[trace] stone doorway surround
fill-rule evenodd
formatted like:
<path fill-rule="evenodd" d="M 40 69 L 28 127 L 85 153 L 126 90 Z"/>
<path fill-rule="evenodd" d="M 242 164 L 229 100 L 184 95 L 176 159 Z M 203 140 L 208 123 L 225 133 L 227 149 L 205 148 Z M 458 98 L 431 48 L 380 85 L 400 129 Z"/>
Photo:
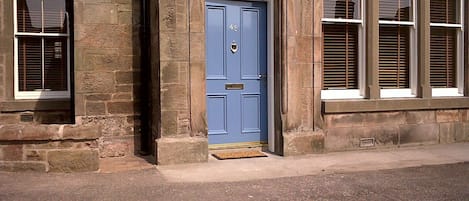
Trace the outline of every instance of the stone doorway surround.
<path fill-rule="evenodd" d="M 161 165 L 184 163 L 203 162 L 208 161 L 208 148 L 206 114 L 205 95 L 206 86 L 205 79 L 205 0 L 161 0 L 151 2 L 150 9 L 151 20 L 152 78 L 152 133 L 155 139 L 155 148 L 156 164 Z M 278 0 L 266 0 L 269 5 L 269 10 L 272 14 L 270 25 L 271 38 L 269 45 L 273 46 L 271 54 L 273 55 L 272 64 L 272 86 L 269 92 L 275 95 L 269 98 L 271 102 L 272 120 L 270 129 L 275 133 L 272 137 L 276 143 L 271 145 L 275 152 L 281 155 L 293 155 L 313 152 L 310 146 L 303 146 L 311 144 L 315 139 L 320 146 L 324 139 L 322 135 L 314 132 L 315 125 L 320 125 L 319 121 L 315 122 L 313 116 L 320 116 L 320 112 L 312 109 L 320 104 L 319 94 L 320 90 L 320 83 L 315 83 L 313 76 L 321 76 L 313 71 L 319 70 L 320 64 L 313 65 L 313 52 L 320 50 L 313 49 L 313 40 L 319 43 L 321 34 L 320 27 L 313 32 L 313 10 L 316 9 L 319 16 L 321 7 L 316 5 L 320 0 L 306 0 L 298 1 Z M 314 17 L 314 21 L 317 26 L 321 22 L 320 17 Z"/>

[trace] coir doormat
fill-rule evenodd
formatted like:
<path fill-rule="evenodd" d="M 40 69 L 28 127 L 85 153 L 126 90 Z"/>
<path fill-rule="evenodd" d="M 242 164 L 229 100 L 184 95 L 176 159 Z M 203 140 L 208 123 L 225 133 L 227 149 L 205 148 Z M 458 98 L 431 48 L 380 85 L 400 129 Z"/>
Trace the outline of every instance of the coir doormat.
<path fill-rule="evenodd" d="M 216 153 L 212 154 L 214 157 L 220 160 L 235 159 L 249 158 L 262 157 L 266 157 L 268 156 L 259 151 L 254 151 L 238 151 L 226 152 Z"/>

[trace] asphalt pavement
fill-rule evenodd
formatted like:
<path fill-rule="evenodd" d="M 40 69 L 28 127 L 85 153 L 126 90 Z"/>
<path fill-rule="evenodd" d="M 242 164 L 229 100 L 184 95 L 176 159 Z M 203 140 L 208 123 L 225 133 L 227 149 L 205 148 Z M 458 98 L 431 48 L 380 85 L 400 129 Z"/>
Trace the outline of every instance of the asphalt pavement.
<path fill-rule="evenodd" d="M 0 200 L 139 200 L 217 200 L 373 200 L 469 200 L 469 160 L 464 161 L 464 156 L 469 155 L 468 144 L 443 145 L 416 147 L 406 149 L 347 152 L 284 158 L 276 158 L 254 163 L 252 159 L 233 161 L 226 163 L 212 160 L 208 163 L 161 167 L 154 167 L 136 170 L 107 173 L 98 172 L 92 173 L 36 173 L 26 172 L 20 173 L 0 172 Z M 278 168 L 290 167 L 289 171 L 277 170 L 278 174 L 262 174 L 258 177 L 247 174 L 243 177 L 241 173 L 248 170 L 246 164 L 253 163 L 260 167 L 251 171 L 265 171 L 264 166 L 276 171 L 272 164 L 276 161 L 286 161 L 292 165 L 279 164 Z M 225 170 L 212 170 L 214 176 L 204 180 L 207 175 L 203 172 L 196 172 L 202 166 L 211 168 L 224 166 Z M 195 179 L 194 174 L 186 174 L 181 177 L 174 177 L 175 172 L 189 172 L 194 171 L 201 179 Z M 222 175 L 219 173 L 226 173 L 226 180 L 212 181 Z M 281 174 L 292 171 L 299 171 L 294 174 Z M 230 170 L 235 173 L 230 176 Z M 313 164 L 304 166 L 308 162 Z"/>

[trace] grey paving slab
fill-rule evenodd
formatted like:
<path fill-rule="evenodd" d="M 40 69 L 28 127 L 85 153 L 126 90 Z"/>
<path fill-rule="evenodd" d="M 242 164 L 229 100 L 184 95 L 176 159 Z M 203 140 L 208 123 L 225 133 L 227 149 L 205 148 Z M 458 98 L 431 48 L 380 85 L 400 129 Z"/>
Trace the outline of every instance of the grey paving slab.
<path fill-rule="evenodd" d="M 380 170 L 430 165 L 449 164 L 469 161 L 469 143 L 459 143 L 455 144 L 435 145 L 377 150 L 367 150 L 308 155 L 295 157 L 283 157 L 270 154 L 265 158 L 260 158 L 225 160 L 221 161 L 211 157 L 208 163 L 165 166 L 158 166 L 157 168 L 165 179 L 170 182 L 213 182 L 242 181 L 251 180 L 314 175 L 322 173 L 330 173 L 353 172 L 375 170 Z"/>

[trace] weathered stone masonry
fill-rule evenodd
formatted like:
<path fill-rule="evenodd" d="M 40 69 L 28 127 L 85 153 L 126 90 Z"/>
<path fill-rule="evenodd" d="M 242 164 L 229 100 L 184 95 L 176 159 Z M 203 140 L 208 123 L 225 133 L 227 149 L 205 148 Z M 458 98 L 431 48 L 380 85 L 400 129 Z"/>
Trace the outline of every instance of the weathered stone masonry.
<path fill-rule="evenodd" d="M 73 171 L 94 171 L 99 169 L 99 157 L 113 157 L 134 154 L 139 147 L 139 134 L 140 124 L 138 107 L 139 101 L 140 74 L 139 51 L 139 38 L 138 34 L 140 14 L 140 0 L 104 0 L 100 1 L 74 0 L 74 39 L 72 48 L 74 53 L 74 95 L 74 100 L 30 100 L 23 101 L 13 100 L 13 0 L 0 0 L 0 76 L 0 170 L 24 170 L 68 172 Z"/>
<path fill-rule="evenodd" d="M 13 92 L 13 5 L 11 0 L 0 0 L 0 170 L 25 170 L 66 172 L 99 170 L 99 157 L 119 157 L 135 154 L 140 148 L 140 132 L 143 125 L 149 126 L 156 163 L 160 165 L 183 163 L 204 162 L 208 160 L 208 149 L 205 96 L 205 0 L 166 0 L 150 1 L 150 33 L 151 64 L 140 64 L 141 47 L 139 34 L 141 0 L 74 0 L 74 32 L 73 99 L 23 101 L 15 100 Z M 469 106 L 467 97 L 448 99 L 433 99 L 429 97 L 400 100 L 375 98 L 377 91 L 376 85 L 370 96 L 363 100 L 345 101 L 341 100 L 327 101 L 321 100 L 322 78 L 322 0 L 275 0 L 268 2 L 273 4 L 274 44 L 270 44 L 274 49 L 274 84 L 275 146 L 275 152 L 285 156 L 362 149 L 369 149 L 360 146 L 360 140 L 370 138 L 375 140 L 375 148 L 469 141 Z M 141 104 L 149 106 L 149 122 L 141 122 Z M 149 85 L 148 100 L 142 100 L 140 86 Z M 140 76 L 142 71 L 149 72 L 150 80 L 143 80 Z M 466 73 L 466 89 L 468 85 L 469 75 Z M 469 21 L 466 14 L 466 28 Z M 469 71 L 467 61 L 465 69 Z"/>

